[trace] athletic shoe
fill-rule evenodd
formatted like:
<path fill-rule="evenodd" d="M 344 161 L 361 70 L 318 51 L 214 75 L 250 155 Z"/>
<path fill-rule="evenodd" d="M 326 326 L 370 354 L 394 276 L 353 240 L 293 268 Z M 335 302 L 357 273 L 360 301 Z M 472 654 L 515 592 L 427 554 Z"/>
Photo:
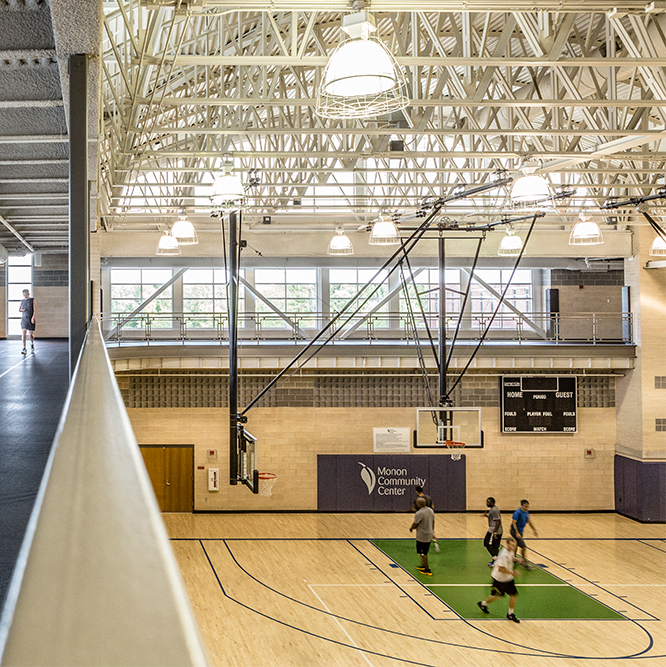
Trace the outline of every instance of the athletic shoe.
<path fill-rule="evenodd" d="M 520 621 L 513 613 L 511 614 L 507 613 L 507 614 L 506 618 L 516 623 L 520 623 Z"/>
<path fill-rule="evenodd" d="M 426 576 L 432 576 L 433 573 L 432 572 L 429 568 L 428 570 L 421 570 L 421 573 Z"/>
<path fill-rule="evenodd" d="M 439 553 L 440 552 L 440 548 L 438 542 L 434 542 L 433 544 L 435 553 Z"/>
<path fill-rule="evenodd" d="M 531 571 L 535 569 L 534 566 L 530 565 L 530 564 L 526 562 L 522 564 L 524 565 L 523 566 L 526 570 Z"/>
<path fill-rule="evenodd" d="M 477 602 L 478 607 L 482 610 L 483 613 L 488 614 L 489 614 L 489 610 L 487 605 L 483 604 L 483 602 L 479 601 L 481 602 Z"/>
<path fill-rule="evenodd" d="M 425 570 L 425 568 L 421 566 L 416 566 L 418 567 L 414 568 L 421 572 L 424 572 Z"/>
<path fill-rule="evenodd" d="M 493 567 L 495 563 L 494 559 L 493 561 L 488 562 L 487 564 L 489 567 Z"/>
<path fill-rule="evenodd" d="M 22 350 L 21 354 L 26 355 L 27 353 L 27 351 L 25 347 Z"/>

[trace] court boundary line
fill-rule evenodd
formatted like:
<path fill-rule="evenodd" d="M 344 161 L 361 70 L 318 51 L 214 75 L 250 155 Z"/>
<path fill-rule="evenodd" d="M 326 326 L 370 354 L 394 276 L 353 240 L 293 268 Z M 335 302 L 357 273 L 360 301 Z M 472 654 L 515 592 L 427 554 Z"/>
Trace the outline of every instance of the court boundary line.
<path fill-rule="evenodd" d="M 409 537 L 374 537 L 361 536 L 357 537 L 323 537 L 319 538 L 303 537 L 223 537 L 219 538 L 207 537 L 169 537 L 170 541 L 225 541 L 229 542 L 238 541 L 332 541 L 357 540 L 357 541 L 370 540 L 396 541 L 410 539 Z M 549 541 L 610 541 L 614 542 L 625 541 L 632 541 L 639 542 L 643 540 L 666 541 L 659 538 L 633 537 L 623 537 L 619 538 L 601 537 L 540 538 L 530 537 L 530 542 Z M 475 537 L 466 537 L 454 538 L 438 538 L 438 542 L 453 541 L 481 541 L 483 538 Z M 224 514 L 232 514 L 236 512 L 227 512 Z"/>
<path fill-rule="evenodd" d="M 666 654 L 651 656 L 645 655 L 654 645 L 654 639 L 648 630 L 632 619 L 626 619 L 638 627 L 648 637 L 649 641 L 648 647 L 637 653 L 621 656 L 580 656 L 558 653 L 541 649 L 537 649 L 498 637 L 475 626 L 471 621 L 460 619 L 475 631 L 496 641 L 527 650 L 531 652 L 512 651 L 465 645 L 461 644 L 411 635 L 393 630 L 372 625 L 334 614 L 328 614 L 342 620 L 368 628 L 398 636 L 439 645 L 486 652 L 533 657 L 541 657 L 561 659 L 605 660 L 665 658 Z M 208 553 L 203 543 L 204 539 L 194 540 L 189 537 L 187 541 L 198 541 L 205 555 L 223 594 L 229 599 L 243 607 L 263 617 L 306 634 L 349 648 L 355 648 L 338 641 L 318 635 L 292 625 L 259 611 L 232 597 L 225 591 Z M 214 538 L 214 541 L 222 541 L 233 561 L 239 569 L 255 582 L 278 595 L 295 603 L 323 614 L 327 612 L 289 596 L 269 586 L 252 575 L 240 565 L 226 542 L 223 538 Z M 401 660 L 407 664 L 419 664 L 425 667 L 438 667 L 414 662 L 410 660 L 366 650 L 367 653 L 396 660 Z"/>

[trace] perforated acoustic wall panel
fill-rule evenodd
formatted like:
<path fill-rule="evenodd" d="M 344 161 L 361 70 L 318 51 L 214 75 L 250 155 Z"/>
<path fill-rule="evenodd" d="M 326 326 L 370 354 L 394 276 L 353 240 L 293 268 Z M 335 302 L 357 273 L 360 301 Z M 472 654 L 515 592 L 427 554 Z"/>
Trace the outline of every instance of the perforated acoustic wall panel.
<path fill-rule="evenodd" d="M 262 399 L 257 407 L 397 407 L 404 408 L 429 405 L 429 401 L 422 376 L 409 372 L 400 373 L 324 373 L 310 372 L 295 376 Z M 132 408 L 219 408 L 228 406 L 228 377 L 219 372 L 195 371 L 178 372 L 144 371 L 139 373 L 118 373 L 117 378 L 126 406 Z M 499 376 L 469 374 L 456 388 L 453 397 L 454 405 L 474 407 L 499 407 Z M 615 378 L 611 376 L 578 377 L 578 407 L 615 407 Z M 240 375 L 240 406 L 247 405 L 275 375 L 271 373 L 246 373 Z M 433 395 L 437 393 L 437 377 L 433 375 L 429 377 Z"/>

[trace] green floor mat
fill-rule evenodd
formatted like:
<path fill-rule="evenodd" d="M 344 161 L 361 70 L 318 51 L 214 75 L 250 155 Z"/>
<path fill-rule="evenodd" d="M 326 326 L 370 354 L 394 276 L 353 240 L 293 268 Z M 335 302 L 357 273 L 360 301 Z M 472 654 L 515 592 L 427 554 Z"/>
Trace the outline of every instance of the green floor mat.
<path fill-rule="evenodd" d="M 414 568 L 421 563 L 413 540 L 371 540 L 375 545 L 406 570 L 465 619 L 482 619 L 504 618 L 508 607 L 508 596 L 489 605 L 490 614 L 485 616 L 477 606 L 477 602 L 486 598 L 490 594 L 491 571 L 487 564 L 489 556 L 480 540 L 440 540 L 441 553 L 436 553 L 431 549 L 429 556 L 433 577 L 427 577 L 421 574 Z M 532 619 L 623 619 L 621 615 L 540 568 L 528 571 L 520 567 L 521 575 L 516 580 L 518 591 L 516 614 L 519 618 Z"/>

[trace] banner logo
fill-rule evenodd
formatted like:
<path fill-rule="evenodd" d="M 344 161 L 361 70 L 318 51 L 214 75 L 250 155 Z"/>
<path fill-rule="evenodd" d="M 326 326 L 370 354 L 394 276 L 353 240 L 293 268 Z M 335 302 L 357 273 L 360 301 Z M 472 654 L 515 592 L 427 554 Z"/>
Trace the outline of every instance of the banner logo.
<path fill-rule="evenodd" d="M 366 485 L 368 489 L 368 494 L 370 495 L 375 487 L 376 481 L 376 477 L 374 472 L 368 467 L 364 463 L 358 462 L 362 467 L 360 474 L 361 478 Z"/>

